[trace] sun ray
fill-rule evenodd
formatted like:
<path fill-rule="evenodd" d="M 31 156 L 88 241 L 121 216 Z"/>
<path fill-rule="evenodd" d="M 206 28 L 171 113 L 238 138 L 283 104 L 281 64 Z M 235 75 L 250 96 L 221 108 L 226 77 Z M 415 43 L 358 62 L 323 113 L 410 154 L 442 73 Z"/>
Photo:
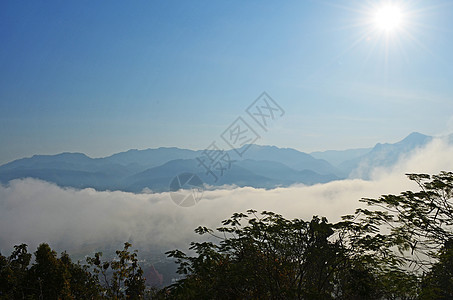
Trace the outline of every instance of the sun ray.
<path fill-rule="evenodd" d="M 349 43 L 344 45 L 338 52 L 332 55 L 326 65 L 330 65 L 354 53 L 360 53 L 360 59 L 363 65 L 376 64 L 374 70 L 382 73 L 382 80 L 391 80 L 393 70 L 403 65 L 410 65 L 414 50 L 425 52 L 431 55 L 436 56 L 430 49 L 428 40 L 423 37 L 433 30 L 433 26 L 429 26 L 426 18 L 430 18 L 440 8 L 453 8 L 453 3 L 438 5 L 426 5 L 416 0 L 401 0 L 353 1 L 349 5 L 340 4 L 336 1 L 321 1 L 328 6 L 345 11 L 348 17 L 340 26 L 329 29 L 334 32 L 347 31 L 353 34 Z M 313 75 L 323 72 L 324 68 L 320 68 Z M 445 32 L 445 28 L 434 28 L 439 31 Z"/>

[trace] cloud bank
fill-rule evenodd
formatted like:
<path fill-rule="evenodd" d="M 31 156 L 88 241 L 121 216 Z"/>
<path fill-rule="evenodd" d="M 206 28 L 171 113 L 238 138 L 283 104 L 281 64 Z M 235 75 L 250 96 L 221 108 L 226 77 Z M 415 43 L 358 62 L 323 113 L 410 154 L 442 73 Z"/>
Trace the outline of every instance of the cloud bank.
<path fill-rule="evenodd" d="M 360 205 L 359 200 L 363 197 L 377 197 L 382 194 L 397 194 L 401 191 L 418 188 L 406 178 L 405 173 L 424 173 L 435 174 L 442 170 L 453 170 L 453 147 L 441 140 L 434 140 L 430 144 L 406 157 L 402 157 L 398 163 L 390 169 L 375 169 L 371 181 L 356 179 L 338 181 L 310 186 L 294 186 L 269 190 L 246 187 L 242 188 L 229 188 L 205 191 L 203 198 L 196 206 L 185 208 L 175 205 L 168 193 L 136 194 L 117 191 L 111 192 L 101 192 L 90 189 L 79 190 L 59 187 L 53 184 L 33 179 L 15 180 L 4 186 L 0 186 L 0 251 L 7 254 L 13 245 L 25 242 L 34 250 L 40 242 L 47 242 L 58 251 L 67 250 L 71 253 L 77 251 L 99 249 L 107 245 L 118 245 L 126 241 L 132 241 L 137 248 L 155 247 L 163 251 L 177 248 L 184 248 L 198 236 L 192 232 L 198 225 L 217 227 L 234 212 L 242 212 L 250 208 L 277 212 L 288 218 L 296 218 L 309 219 L 314 215 L 326 216 L 331 221 L 339 220 L 340 216 L 353 212 Z"/>

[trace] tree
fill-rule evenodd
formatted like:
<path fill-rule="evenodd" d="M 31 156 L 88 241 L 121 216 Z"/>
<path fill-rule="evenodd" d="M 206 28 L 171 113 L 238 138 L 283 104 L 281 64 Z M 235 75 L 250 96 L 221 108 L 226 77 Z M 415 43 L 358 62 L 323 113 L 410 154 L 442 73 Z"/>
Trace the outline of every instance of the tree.
<path fill-rule="evenodd" d="M 196 256 L 189 256 L 178 250 L 167 252 L 179 265 L 178 272 L 185 277 L 169 288 L 167 292 L 178 297 L 183 296 L 188 299 L 208 297 L 221 298 L 278 298 L 393 299 L 449 299 L 453 297 L 453 210 L 453 172 L 442 172 L 438 175 L 408 174 L 409 179 L 417 183 L 421 190 L 403 192 L 399 195 L 384 195 L 377 199 L 364 198 L 360 201 L 367 203 L 370 207 L 357 209 L 354 214 L 343 216 L 341 222 L 331 224 L 324 218 L 315 217 L 309 222 L 297 219 L 288 220 L 274 213 L 264 212 L 258 217 L 252 209 L 247 214 L 237 213 L 223 222 L 223 226 L 214 231 L 205 227 L 200 227 L 195 231 L 200 234 L 209 234 L 219 240 L 192 243 L 190 249 L 196 252 Z"/>
<path fill-rule="evenodd" d="M 38 295 L 40 299 L 57 299 L 64 298 L 68 299 L 71 298 L 70 283 L 69 284 L 70 274 L 65 267 L 57 257 L 57 253 L 51 249 L 48 244 L 44 243 L 40 245 L 35 253 L 35 261 L 30 270 L 32 286 Z"/>
<path fill-rule="evenodd" d="M 430 270 L 423 277 L 422 282 L 421 295 L 420 299 L 453 299 L 453 240 L 448 240 L 442 248 L 438 255 L 438 262 L 434 264 Z"/>
<path fill-rule="evenodd" d="M 89 271 L 89 267 L 80 265 L 80 263 L 73 263 L 71 259 L 67 253 L 63 252 L 60 257 L 60 261 L 62 265 L 67 271 L 70 274 L 69 283 L 71 294 L 72 299 L 101 299 L 101 295 L 100 292 L 101 290 L 99 282 L 96 279 Z"/>
<path fill-rule="evenodd" d="M 67 253 L 62 253 L 60 258 L 58 258 L 56 252 L 52 250 L 48 244 L 42 243 L 37 249 L 35 253 L 35 261 L 31 267 L 29 265 L 31 260 L 32 254 L 28 253 L 26 244 L 22 244 L 14 247 L 12 254 L 7 258 L 0 254 L 0 299 L 100 299 L 101 297 L 99 285 L 86 267 L 72 262 Z"/>
<path fill-rule="evenodd" d="M 95 253 L 95 257 L 88 257 L 87 262 L 92 269 L 95 279 L 99 282 L 103 282 L 102 286 L 103 294 L 107 296 L 110 299 L 142 299 L 145 292 L 145 280 L 143 277 L 143 271 L 138 262 L 138 251 L 134 250 L 132 253 L 128 250 L 132 245 L 126 242 L 123 250 L 117 250 L 116 252 L 117 258 L 111 261 L 101 261 L 102 254 L 101 252 Z"/>
<path fill-rule="evenodd" d="M 248 210 L 247 214 L 236 213 L 229 219 L 222 222 L 223 226 L 214 231 L 205 227 L 196 228 L 198 234 L 208 234 L 218 239 L 219 243 L 207 242 L 192 243 L 190 249 L 195 251 L 196 256 L 190 257 L 178 250 L 169 251 L 168 256 L 175 258 L 179 265 L 178 272 L 186 277 L 170 287 L 168 291 L 173 297 L 187 299 L 210 298 L 228 299 L 249 298 L 292 299 L 376 299 L 381 292 L 376 282 L 378 277 L 371 265 L 360 254 L 351 255 L 350 250 L 343 245 L 342 235 L 334 235 L 336 227 L 324 218 L 315 217 L 309 222 L 298 219 L 288 220 L 277 214 L 264 211 L 259 217 L 254 210 Z M 244 220 L 247 225 L 241 225 Z"/>
<path fill-rule="evenodd" d="M 412 265 L 425 271 L 432 265 L 432 260 L 437 258 L 438 251 L 453 239 L 453 172 L 442 172 L 438 175 L 416 174 L 407 174 L 408 178 L 418 184 L 420 191 L 409 191 L 403 192 L 399 195 L 384 195 L 377 199 L 365 198 L 361 200 L 374 207 L 379 207 L 378 211 L 368 212 L 378 225 L 386 225 L 390 232 L 388 238 L 394 240 L 402 254 L 406 254 L 404 258 Z M 365 212 L 359 209 L 357 213 Z"/>
<path fill-rule="evenodd" d="M 26 244 L 23 244 L 14 246 L 14 249 L 8 259 L 0 254 L 0 298 L 24 298 L 26 293 L 27 285 L 27 273 L 32 254 L 28 253 Z"/>
<path fill-rule="evenodd" d="M 420 191 L 406 191 L 396 195 L 384 195 L 377 199 L 365 198 L 361 200 L 377 210 L 358 209 L 354 218 L 359 222 L 372 224 L 382 232 L 388 233 L 381 235 L 389 243 L 386 248 L 392 251 L 392 255 L 404 268 L 396 270 L 394 274 L 399 274 L 396 278 L 389 275 L 393 285 L 399 293 L 406 289 L 406 296 L 412 299 L 449 299 L 453 298 L 453 188 L 453 172 L 441 172 L 437 175 L 419 174 L 407 174 L 408 178 L 418 184 Z M 408 288 L 406 282 L 411 283 Z"/>

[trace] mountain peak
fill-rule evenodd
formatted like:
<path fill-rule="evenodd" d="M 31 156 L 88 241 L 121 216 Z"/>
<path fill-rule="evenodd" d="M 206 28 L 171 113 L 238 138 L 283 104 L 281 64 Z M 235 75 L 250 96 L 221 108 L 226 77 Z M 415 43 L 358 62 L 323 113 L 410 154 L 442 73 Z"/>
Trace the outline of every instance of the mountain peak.
<path fill-rule="evenodd" d="M 409 134 L 405 139 L 414 138 L 421 138 L 421 137 L 425 138 L 428 136 L 423 134 L 422 134 L 418 132 L 413 132 Z"/>
<path fill-rule="evenodd" d="M 413 143 L 421 144 L 425 143 L 428 139 L 431 139 L 431 137 L 420 133 L 418 132 L 413 132 L 410 134 L 398 143 L 408 143 L 415 144 Z"/>

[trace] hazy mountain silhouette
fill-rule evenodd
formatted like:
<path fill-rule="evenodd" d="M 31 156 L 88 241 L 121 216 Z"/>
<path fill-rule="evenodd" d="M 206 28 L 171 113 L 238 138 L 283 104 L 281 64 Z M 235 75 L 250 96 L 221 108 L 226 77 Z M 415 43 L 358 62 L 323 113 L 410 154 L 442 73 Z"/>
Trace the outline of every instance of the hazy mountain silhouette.
<path fill-rule="evenodd" d="M 321 174 L 340 174 L 340 171 L 325 160 L 315 158 L 309 154 L 289 148 L 279 148 L 275 146 L 269 146 L 251 145 L 244 154 L 242 159 L 249 159 L 265 161 L 271 161 L 278 162 L 296 170 L 311 170 Z M 242 148 L 238 150 L 242 152 Z M 249 146 L 247 145 L 243 147 Z"/>
<path fill-rule="evenodd" d="M 162 147 L 155 149 L 150 149 L 140 150 L 134 149 L 112 155 L 104 158 L 101 158 L 98 160 L 112 164 L 118 164 L 138 169 L 143 170 L 161 165 L 169 161 L 177 159 L 192 159 L 200 155 L 201 151 L 200 150 L 196 151 L 187 149 L 182 149 L 174 147 Z"/>
<path fill-rule="evenodd" d="M 250 186 L 262 188 L 270 188 L 278 184 L 275 180 L 254 173 L 235 164 L 232 164 L 230 169 L 224 171 L 223 176 L 217 175 L 217 177 L 207 174 L 203 168 L 199 166 L 199 162 L 195 159 L 180 159 L 174 160 L 157 167 L 151 168 L 129 177 L 124 180 L 124 185 L 122 190 L 133 192 L 141 192 L 144 188 L 148 188 L 154 191 L 167 191 L 169 183 L 173 177 L 184 172 L 195 173 L 207 184 L 215 186 L 222 185 Z"/>
<path fill-rule="evenodd" d="M 385 144 L 377 143 L 368 153 L 353 159 L 345 161 L 339 165 L 339 168 L 353 177 L 368 179 L 371 170 L 377 167 L 388 167 L 396 163 L 400 159 L 402 155 L 405 155 L 416 149 L 425 146 L 434 139 L 430 136 L 424 135 L 420 133 L 414 132 L 402 140 L 394 144 L 384 143 Z"/>
<path fill-rule="evenodd" d="M 432 137 L 417 133 L 412 133 L 401 141 L 393 144 L 377 144 L 372 148 L 317 152 L 312 155 L 289 148 L 280 148 L 272 146 L 247 145 L 237 151 L 244 152 L 241 157 L 233 150 L 228 150 L 231 160 L 235 161 L 228 170 L 224 170 L 223 176 L 219 176 L 218 181 L 204 169 L 196 158 L 202 156 L 204 151 L 174 148 L 163 148 L 140 150 L 130 150 L 102 158 L 91 158 L 81 153 L 63 153 L 55 155 L 36 155 L 32 157 L 20 159 L 0 166 L 0 182 L 5 183 L 14 179 L 30 177 L 52 182 L 64 187 L 85 188 L 89 187 L 99 190 L 120 190 L 132 192 L 140 192 L 146 188 L 156 191 L 166 191 L 172 178 L 180 173 L 189 172 L 197 174 L 208 184 L 214 186 L 226 185 L 249 186 L 263 188 L 270 188 L 300 183 L 308 185 L 346 178 L 348 176 L 367 178 L 371 169 L 378 166 L 391 166 L 403 155 L 430 142 Z"/>
<path fill-rule="evenodd" d="M 335 150 L 331 150 L 311 152 L 310 155 L 316 158 L 325 160 L 334 166 L 337 167 L 342 163 L 346 161 L 355 159 L 360 157 L 370 152 L 373 148 L 356 148 L 358 149 Z"/>
<path fill-rule="evenodd" d="M 276 181 L 281 181 L 281 184 L 290 184 L 299 183 L 308 184 L 323 183 L 335 180 L 342 179 L 334 174 L 320 174 L 311 170 L 307 169 L 301 171 L 290 168 L 284 164 L 278 162 L 268 161 L 260 161 L 252 160 L 248 159 L 243 161 L 238 162 L 237 165 L 249 170 L 256 174 L 270 178 Z"/>

